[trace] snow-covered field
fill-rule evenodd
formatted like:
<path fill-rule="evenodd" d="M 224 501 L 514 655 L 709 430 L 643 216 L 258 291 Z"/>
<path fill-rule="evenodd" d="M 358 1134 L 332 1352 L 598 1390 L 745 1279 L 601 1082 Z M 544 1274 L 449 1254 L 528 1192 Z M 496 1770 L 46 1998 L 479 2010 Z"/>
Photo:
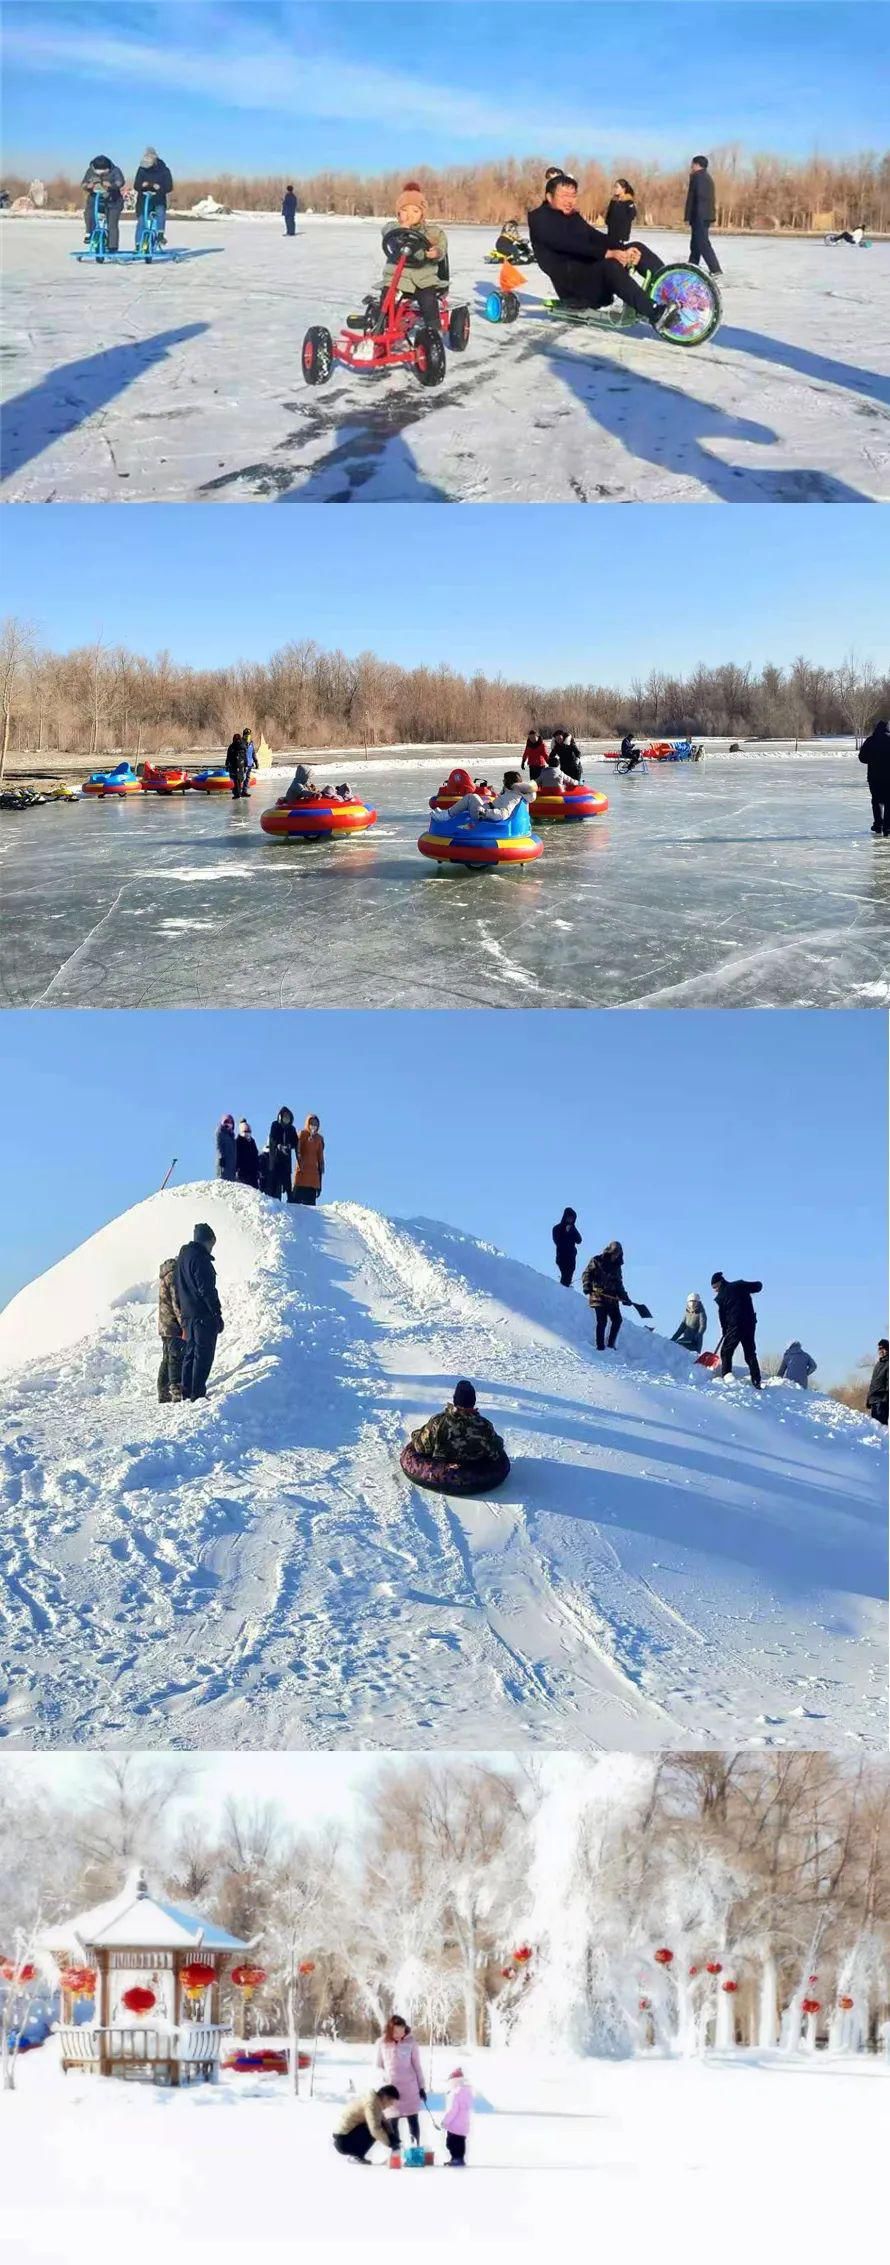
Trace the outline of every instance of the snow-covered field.
<path fill-rule="evenodd" d="M 3 1005 L 63 1007 L 708 1007 L 887 1006 L 890 1002 L 890 843 L 872 838 L 864 772 L 850 754 L 727 756 L 620 780 L 605 762 L 587 761 L 587 776 L 611 798 L 607 816 L 581 825 L 543 828 L 544 856 L 530 868 L 505 874 L 435 870 L 416 850 L 431 794 L 456 757 L 445 747 L 404 762 L 318 758 L 320 776 L 345 774 L 380 814 L 377 826 L 349 843 L 272 842 L 259 828 L 259 809 L 282 791 L 282 777 L 266 778 L 249 803 L 199 796 L 48 807 L 0 818 L 4 941 L 0 986 Z M 500 778 L 509 752 L 483 747 L 459 750 L 461 760 Z"/>
<path fill-rule="evenodd" d="M 549 1279 L 442 1224 L 396 1224 L 352 1202 L 281 1213 L 249 1190 L 208 1183 L 168 1190 L 137 1206 L 13 1299 L 0 1321 L 4 1392 L 0 1558 L 2 1730 L 10 1745 L 511 1748 L 526 1742 L 615 1747 L 885 1744 L 887 1550 L 884 1442 L 876 1426 L 829 1401 L 776 1384 L 757 1397 L 743 1381 L 724 1388 L 664 1339 L 627 1324 L 616 1353 L 595 1355 L 587 1303 Z M 156 1270 L 203 1216 L 214 1223 L 225 1329 L 207 1405 L 157 1408 Z M 445 1500 L 410 1486 L 396 1460 L 407 1432 L 448 1397 L 458 1374 L 470 1374 L 514 1461 L 510 1481 L 490 1502 Z"/>
<path fill-rule="evenodd" d="M 8 400 L 4 434 L 5 497 L 13 501 L 601 501 L 858 502 L 890 498 L 890 244 L 862 253 L 813 241 L 725 239 L 724 323 L 713 344 L 692 353 L 671 349 L 641 331 L 619 338 L 553 324 L 541 314 L 542 278 L 531 268 L 519 321 L 510 329 L 475 318 L 468 353 L 450 359 L 445 385 L 425 393 L 409 374 L 389 373 L 363 393 L 359 380 L 337 373 L 328 389 L 308 391 L 299 370 L 302 335 L 312 321 L 335 328 L 380 278 L 379 224 L 307 221 L 295 242 L 285 240 L 279 220 L 234 218 L 200 227 L 171 223 L 171 242 L 190 254 L 181 264 L 100 269 L 71 259 L 83 233 L 77 222 L 19 219 L 4 224 Z M 455 292 L 477 310 L 494 271 L 483 264 L 494 231 L 457 227 L 449 232 Z M 686 258 L 687 237 L 652 232 L 653 246 L 666 258 Z"/>
<path fill-rule="evenodd" d="M 764 2258 L 869 2254 L 884 2213 L 888 2065 L 878 2059 L 735 2052 L 694 2060 L 582 2061 L 518 2051 L 437 2047 L 433 2073 L 438 2089 L 455 2061 L 468 2068 L 479 2098 L 465 2173 L 392 2174 L 379 2151 L 369 2176 L 336 2157 L 330 2141 L 338 2101 L 369 2082 L 373 2054 L 363 2047 L 332 2047 L 320 2062 L 314 2098 L 294 2102 L 280 2080 L 223 2077 L 218 2087 L 172 2092 L 59 2072 L 52 2043 L 20 2062 L 17 2093 L 0 2097 L 4 2221 L 11 2254 L 34 2265 L 131 2256 L 137 2228 L 140 2255 L 206 2261 L 246 2255 L 291 2264 L 295 2256 L 382 2260 L 403 2249 L 467 2256 L 580 2256 L 709 2258 L 742 2255 L 759 2239 Z"/>

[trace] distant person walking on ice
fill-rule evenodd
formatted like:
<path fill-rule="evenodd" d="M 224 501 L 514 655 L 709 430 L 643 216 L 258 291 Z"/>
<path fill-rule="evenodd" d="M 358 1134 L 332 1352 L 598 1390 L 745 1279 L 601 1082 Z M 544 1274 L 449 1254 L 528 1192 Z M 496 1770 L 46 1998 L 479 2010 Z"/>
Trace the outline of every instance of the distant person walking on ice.
<path fill-rule="evenodd" d="M 216 1134 L 216 1177 L 221 1180 L 232 1181 L 236 1180 L 236 1143 L 234 1119 L 228 1112 L 219 1122 Z"/>
<path fill-rule="evenodd" d="M 288 184 L 282 200 L 281 211 L 284 219 L 286 236 L 293 238 L 296 234 L 296 228 L 295 224 L 298 207 L 298 201 L 292 184 Z"/>
<path fill-rule="evenodd" d="M 880 1339 L 877 1348 L 877 1359 L 872 1371 L 867 1394 L 867 1410 L 874 1420 L 886 1426 L 888 1422 L 888 1349 L 888 1340 Z"/>
<path fill-rule="evenodd" d="M 182 1401 L 182 1373 L 184 1346 L 184 1330 L 177 1289 L 177 1259 L 171 1258 L 162 1263 L 159 1273 L 158 1329 L 162 1342 L 162 1353 L 158 1376 L 158 1399 L 161 1404 Z"/>
<path fill-rule="evenodd" d="M 233 799 L 246 798 L 248 771 L 247 752 L 242 732 L 236 731 L 230 743 L 225 758 L 225 767 L 232 781 Z"/>
<path fill-rule="evenodd" d="M 704 264 L 712 276 L 721 274 L 722 270 L 710 237 L 710 230 L 714 223 L 716 215 L 715 187 L 706 156 L 696 155 L 691 162 L 684 216 L 691 229 L 689 260 L 694 265 Z"/>
<path fill-rule="evenodd" d="M 395 2085 L 386 2084 L 358 2099 L 350 2099 L 345 2106 L 333 2136 L 333 2145 L 338 2154 L 365 2164 L 374 2145 L 379 2143 L 393 2153 L 398 2145 L 398 2127 L 390 2120 L 399 2096 Z"/>
<path fill-rule="evenodd" d="M 548 749 L 536 725 L 528 733 L 520 765 L 521 770 L 528 770 L 530 780 L 535 781 L 548 764 Z"/>
<path fill-rule="evenodd" d="M 259 1189 L 259 1158 L 257 1145 L 248 1122 L 243 1117 L 239 1122 L 235 1145 L 236 1155 L 235 1178 L 239 1183 Z"/>
<path fill-rule="evenodd" d="M 735 1350 L 740 1346 L 748 1366 L 752 1385 L 759 1390 L 762 1382 L 756 1351 L 756 1316 L 752 1300 L 753 1295 L 762 1291 L 763 1282 L 740 1280 L 729 1282 L 719 1270 L 711 1277 L 711 1286 L 714 1291 L 722 1333 L 720 1347 L 721 1373 L 724 1380 L 731 1375 Z"/>
<path fill-rule="evenodd" d="M 446 2145 L 449 2161 L 448 2167 L 464 2166 L 473 2108 L 473 2090 L 459 2065 L 450 2074 L 447 2081 L 446 2104 L 442 2119 L 442 2129 L 446 2136 Z"/>
<path fill-rule="evenodd" d="M 406 2118 L 411 2138 L 418 2143 L 420 2135 L 419 2110 L 427 2099 L 419 2050 L 408 2024 L 401 2016 L 394 2014 L 387 2023 L 376 2049 L 376 2066 L 383 2074 L 387 2084 L 396 2088 L 397 2102 L 394 2119 L 398 2129 L 399 2119 Z"/>
<path fill-rule="evenodd" d="M 588 1263 L 582 1276 L 582 1288 L 595 1314 L 596 1350 L 613 1349 L 622 1326 L 621 1306 L 635 1305 L 626 1291 L 623 1279 L 623 1248 L 619 1242 L 612 1241 Z M 651 1319 L 649 1308 L 637 1304 L 634 1309 L 645 1319 Z"/>
<path fill-rule="evenodd" d="M 268 1193 L 276 1199 L 290 1198 L 292 1182 L 292 1156 L 296 1154 L 298 1143 L 293 1114 L 289 1108 L 282 1106 L 270 1129 L 268 1147 L 269 1156 L 268 1179 Z"/>
<path fill-rule="evenodd" d="M 568 1207 L 564 1210 L 561 1220 L 552 1228 L 552 1238 L 555 1248 L 557 1270 L 561 1284 L 568 1287 L 572 1286 L 577 1259 L 577 1252 L 582 1239 L 576 1224 L 577 1215 L 574 1209 Z"/>
<path fill-rule="evenodd" d="M 808 1389 L 809 1378 L 816 1371 L 817 1363 L 802 1347 L 799 1341 L 795 1340 L 788 1345 L 778 1371 L 779 1378 L 794 1384 L 804 1390 Z"/>
<path fill-rule="evenodd" d="M 321 1193 L 325 1164 L 325 1145 L 317 1115 L 309 1115 L 297 1138 L 297 1163 L 291 1199 L 296 1205 L 315 1206 Z"/>
<path fill-rule="evenodd" d="M 877 836 L 890 837 L 890 721 L 883 719 L 877 722 L 859 750 L 859 762 L 865 766 L 873 817 L 871 832 Z"/>
<path fill-rule="evenodd" d="M 217 1288 L 213 1253 L 216 1237 L 213 1229 L 205 1223 L 198 1223 L 194 1228 L 192 1241 L 182 1247 L 178 1256 L 176 1272 L 176 1296 L 186 1333 L 186 1341 L 182 1369 L 182 1399 L 191 1401 L 206 1397 L 206 1386 L 214 1361 L 218 1336 L 223 1331 L 224 1324 Z"/>
<path fill-rule="evenodd" d="M 706 1311 L 698 1293 L 690 1293 L 687 1299 L 683 1318 L 671 1341 L 678 1344 L 696 1355 L 701 1354 L 707 1327 L 707 1318 Z"/>

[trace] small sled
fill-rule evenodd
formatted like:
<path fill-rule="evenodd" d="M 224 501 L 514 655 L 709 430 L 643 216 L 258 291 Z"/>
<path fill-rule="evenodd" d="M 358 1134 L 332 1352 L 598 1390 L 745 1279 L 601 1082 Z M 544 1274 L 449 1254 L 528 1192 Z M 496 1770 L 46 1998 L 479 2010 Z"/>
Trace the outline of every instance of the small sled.
<path fill-rule="evenodd" d="M 408 1443 L 400 1455 L 400 1466 L 404 1474 L 414 1483 L 430 1491 L 459 1496 L 486 1495 L 503 1485 L 510 1473 L 510 1460 L 505 1454 L 495 1462 L 468 1464 L 448 1463 L 441 1459 L 421 1457 Z"/>
<path fill-rule="evenodd" d="M 389 2165 L 391 2169 L 435 2167 L 435 2154 L 430 2150 L 426 2150 L 419 2145 L 410 2145 L 402 2149 L 394 2151 L 390 2156 Z"/>

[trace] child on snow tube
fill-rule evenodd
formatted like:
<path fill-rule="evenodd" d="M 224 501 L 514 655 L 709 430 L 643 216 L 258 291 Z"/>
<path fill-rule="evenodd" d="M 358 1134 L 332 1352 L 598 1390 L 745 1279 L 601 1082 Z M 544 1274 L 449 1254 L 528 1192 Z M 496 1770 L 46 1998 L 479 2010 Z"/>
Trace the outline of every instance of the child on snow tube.
<path fill-rule="evenodd" d="M 399 1460 L 404 1474 L 430 1490 L 460 1494 L 485 1493 L 504 1483 L 511 1468 L 502 1439 L 488 1420 L 477 1410 L 475 1388 L 466 1378 L 455 1387 L 452 1403 L 413 1433 Z"/>

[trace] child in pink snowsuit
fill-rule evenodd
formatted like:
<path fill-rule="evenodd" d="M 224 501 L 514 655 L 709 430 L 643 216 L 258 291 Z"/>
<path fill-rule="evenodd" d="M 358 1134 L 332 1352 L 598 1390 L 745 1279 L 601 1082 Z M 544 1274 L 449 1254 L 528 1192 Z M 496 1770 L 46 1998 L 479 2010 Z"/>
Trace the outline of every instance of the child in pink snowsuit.
<path fill-rule="evenodd" d="M 442 2119 L 442 2127 L 446 2135 L 446 2143 L 449 2159 L 448 2167 L 460 2167 L 465 2164 L 467 2139 L 469 2134 L 473 2103 L 473 2091 L 461 2068 L 457 2067 L 449 2076 L 445 2110 Z"/>

